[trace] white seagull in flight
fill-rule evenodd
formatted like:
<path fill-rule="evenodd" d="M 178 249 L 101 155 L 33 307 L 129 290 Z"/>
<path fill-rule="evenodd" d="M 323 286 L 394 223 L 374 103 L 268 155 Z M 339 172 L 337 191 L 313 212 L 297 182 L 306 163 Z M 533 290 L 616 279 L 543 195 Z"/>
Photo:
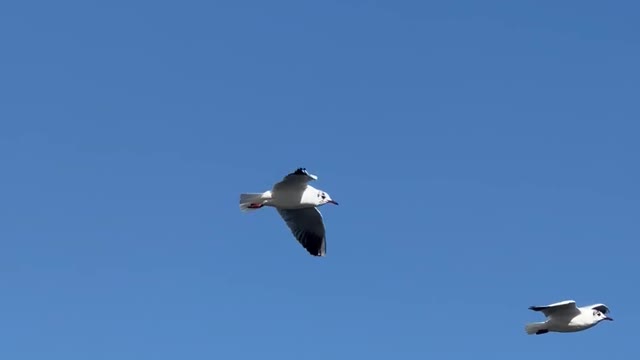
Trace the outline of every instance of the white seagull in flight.
<path fill-rule="evenodd" d="M 571 300 L 564 301 L 544 306 L 533 306 L 529 307 L 530 310 L 542 312 L 548 319 L 544 322 L 530 323 L 525 325 L 525 331 L 530 335 L 536 334 L 537 335 L 545 334 L 549 332 L 576 332 L 588 329 L 605 320 L 613 321 L 613 319 L 607 316 L 609 309 L 605 304 L 595 304 L 581 307 L 577 307 L 575 301 Z"/>
<path fill-rule="evenodd" d="M 317 207 L 330 203 L 338 205 L 327 193 L 308 185 L 309 181 L 317 180 L 317 176 L 308 173 L 305 168 L 300 168 L 285 176 L 283 180 L 275 184 L 271 190 L 260 193 L 246 193 L 240 194 L 240 209 L 245 212 L 259 209 L 265 206 L 274 207 L 284 220 L 299 243 L 313 256 L 325 256 L 326 250 L 325 229 L 322 216 Z"/>

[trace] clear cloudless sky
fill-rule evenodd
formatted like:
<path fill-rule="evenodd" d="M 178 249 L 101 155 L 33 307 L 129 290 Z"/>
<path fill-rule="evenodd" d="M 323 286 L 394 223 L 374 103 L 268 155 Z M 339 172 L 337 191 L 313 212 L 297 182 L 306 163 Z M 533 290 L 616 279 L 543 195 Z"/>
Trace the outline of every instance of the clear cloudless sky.
<path fill-rule="evenodd" d="M 638 356 L 640 152 L 639 140 L 640 56 L 640 5 L 633 1 L 151 1 L 62 1 L 4 1 L 0 7 L 0 358 L 9 360 L 268 359 L 631 359 Z M 341 205 L 321 207 L 327 228 L 327 257 L 313 258 L 299 245 L 273 208 L 242 214 L 238 207 L 239 193 L 263 191 L 300 166 L 320 177 L 313 185 L 328 192 Z M 582 333 L 526 336 L 523 324 L 544 319 L 526 307 L 566 300 L 609 305 L 614 319 Z"/>

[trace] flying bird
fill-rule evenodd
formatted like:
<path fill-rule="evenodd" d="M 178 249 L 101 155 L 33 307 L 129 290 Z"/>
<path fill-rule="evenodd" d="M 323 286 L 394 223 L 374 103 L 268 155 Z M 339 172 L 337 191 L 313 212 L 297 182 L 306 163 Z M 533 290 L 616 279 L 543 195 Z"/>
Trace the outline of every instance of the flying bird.
<path fill-rule="evenodd" d="M 326 249 L 325 228 L 322 216 L 317 207 L 330 203 L 338 205 L 326 192 L 315 188 L 307 183 L 318 179 L 318 177 L 307 172 L 306 168 L 299 168 L 293 172 L 285 176 L 282 181 L 275 184 L 272 189 L 261 193 L 240 193 L 240 210 L 244 212 L 253 211 L 266 206 L 275 208 L 283 219 L 299 243 L 313 256 L 326 256 Z"/>
<path fill-rule="evenodd" d="M 595 304 L 581 307 L 577 307 L 575 301 L 571 300 L 564 301 L 544 306 L 532 306 L 528 308 L 534 311 L 541 312 L 547 317 L 547 321 L 526 324 L 525 331 L 530 335 L 538 335 L 545 334 L 549 332 L 576 332 L 585 330 L 590 328 L 605 320 L 613 321 L 613 319 L 605 315 L 610 312 L 608 307 L 604 304 Z"/>

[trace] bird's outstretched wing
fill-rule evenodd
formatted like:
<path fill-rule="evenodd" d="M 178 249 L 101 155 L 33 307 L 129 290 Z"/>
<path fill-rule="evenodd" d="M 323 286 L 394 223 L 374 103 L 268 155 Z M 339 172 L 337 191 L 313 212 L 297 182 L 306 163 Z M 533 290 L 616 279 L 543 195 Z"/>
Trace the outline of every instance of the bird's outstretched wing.
<path fill-rule="evenodd" d="M 607 314 L 611 311 L 610 310 L 605 304 L 595 304 L 591 305 L 583 307 L 583 308 L 587 308 L 597 310 L 603 313 L 603 314 Z"/>
<path fill-rule="evenodd" d="M 560 302 L 544 306 L 532 306 L 528 309 L 535 311 L 540 311 L 547 317 L 555 315 L 560 313 L 569 315 L 574 313 L 576 314 L 580 312 L 576 306 L 575 300 L 568 300 Z"/>
<path fill-rule="evenodd" d="M 316 207 L 311 208 L 291 209 L 276 209 L 286 223 L 294 236 L 303 247 L 313 256 L 324 256 L 326 253 L 325 228 L 323 222 L 322 215 Z"/>
<path fill-rule="evenodd" d="M 283 180 L 274 185 L 274 188 L 281 187 L 282 185 L 291 186 L 299 185 L 306 186 L 307 183 L 318 179 L 318 177 L 309 173 L 305 168 L 298 168 L 298 169 L 284 177 Z"/>

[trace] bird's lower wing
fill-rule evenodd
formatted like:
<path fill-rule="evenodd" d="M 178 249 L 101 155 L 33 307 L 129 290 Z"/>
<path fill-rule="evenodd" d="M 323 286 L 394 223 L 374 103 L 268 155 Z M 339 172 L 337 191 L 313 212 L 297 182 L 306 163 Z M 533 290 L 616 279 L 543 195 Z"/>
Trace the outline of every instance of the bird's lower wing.
<path fill-rule="evenodd" d="M 311 255 L 318 256 L 324 256 L 326 252 L 325 229 L 322 217 L 318 209 L 314 208 L 291 209 L 290 210 L 276 209 L 286 223 L 294 236 L 298 241 Z"/>

